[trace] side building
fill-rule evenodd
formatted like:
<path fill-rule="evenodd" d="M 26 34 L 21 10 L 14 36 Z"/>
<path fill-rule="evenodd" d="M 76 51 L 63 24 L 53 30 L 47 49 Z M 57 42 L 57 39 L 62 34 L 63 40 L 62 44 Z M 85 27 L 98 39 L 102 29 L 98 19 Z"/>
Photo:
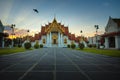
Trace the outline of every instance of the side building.
<path fill-rule="evenodd" d="M 120 18 L 115 18 L 109 17 L 109 19 L 105 29 L 105 34 L 104 34 L 101 36 L 105 38 L 105 44 L 104 42 L 105 48 L 109 49 L 107 48 L 120 49 Z"/>
<path fill-rule="evenodd" d="M 3 41 L 4 33 L 3 35 L 4 27 L 2 23 L 0 19 L 0 47 L 3 47 Z"/>

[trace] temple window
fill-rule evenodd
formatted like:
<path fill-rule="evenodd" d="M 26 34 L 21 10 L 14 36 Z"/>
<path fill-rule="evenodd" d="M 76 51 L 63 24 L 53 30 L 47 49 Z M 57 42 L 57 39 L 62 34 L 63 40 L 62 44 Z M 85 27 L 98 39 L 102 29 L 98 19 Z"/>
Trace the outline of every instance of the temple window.
<path fill-rule="evenodd" d="M 43 38 L 43 44 L 47 43 L 46 42 L 45 38 L 44 40 Z"/>
<path fill-rule="evenodd" d="M 64 42 L 66 45 L 67 43 L 67 39 L 65 37 Z"/>

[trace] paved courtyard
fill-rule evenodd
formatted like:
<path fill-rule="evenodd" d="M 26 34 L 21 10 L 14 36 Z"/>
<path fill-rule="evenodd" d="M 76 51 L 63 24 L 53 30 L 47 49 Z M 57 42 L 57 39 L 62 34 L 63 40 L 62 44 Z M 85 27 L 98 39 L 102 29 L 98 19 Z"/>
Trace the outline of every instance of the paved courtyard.
<path fill-rule="evenodd" d="M 82 52 L 75 50 L 64 48 L 42 48 L 44 49 L 40 49 L 24 52 L 19 53 L 10 55 L 0 56 L 0 80 L 120 80 L 120 58 L 117 58 L 106 56 L 95 54 L 93 54 Z"/>

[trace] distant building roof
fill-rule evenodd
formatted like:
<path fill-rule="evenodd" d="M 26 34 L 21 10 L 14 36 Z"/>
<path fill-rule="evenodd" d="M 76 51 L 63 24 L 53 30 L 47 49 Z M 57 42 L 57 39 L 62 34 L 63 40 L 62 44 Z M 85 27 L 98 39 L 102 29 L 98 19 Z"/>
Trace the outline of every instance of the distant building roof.
<path fill-rule="evenodd" d="M 120 28 L 120 18 L 113 18 L 115 19 L 111 19 L 116 23 L 117 23 L 117 24 Z"/>

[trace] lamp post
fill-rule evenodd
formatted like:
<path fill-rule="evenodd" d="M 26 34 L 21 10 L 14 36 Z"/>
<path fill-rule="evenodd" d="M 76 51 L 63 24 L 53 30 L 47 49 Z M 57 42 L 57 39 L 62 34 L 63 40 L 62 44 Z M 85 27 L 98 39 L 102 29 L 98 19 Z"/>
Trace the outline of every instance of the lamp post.
<path fill-rule="evenodd" d="M 5 44 L 4 39 L 4 33 L 3 31 L 2 42 L 2 47 L 3 49 Z"/>
<path fill-rule="evenodd" d="M 28 29 L 27 32 L 27 42 L 29 42 L 29 35 L 28 35 L 30 31 Z"/>
<path fill-rule="evenodd" d="M 99 27 L 98 25 L 94 25 L 94 26 L 96 29 L 96 42 L 97 48 L 99 48 L 97 36 Z"/>
<path fill-rule="evenodd" d="M 80 40 L 81 44 L 83 40 L 82 39 L 82 35 L 83 31 L 82 30 L 80 31 L 81 35 L 81 42 Z"/>
<path fill-rule="evenodd" d="M 13 35 L 15 35 L 14 31 L 15 25 L 16 24 L 12 24 L 11 26 L 12 32 L 12 48 L 14 44 L 13 38 Z"/>

